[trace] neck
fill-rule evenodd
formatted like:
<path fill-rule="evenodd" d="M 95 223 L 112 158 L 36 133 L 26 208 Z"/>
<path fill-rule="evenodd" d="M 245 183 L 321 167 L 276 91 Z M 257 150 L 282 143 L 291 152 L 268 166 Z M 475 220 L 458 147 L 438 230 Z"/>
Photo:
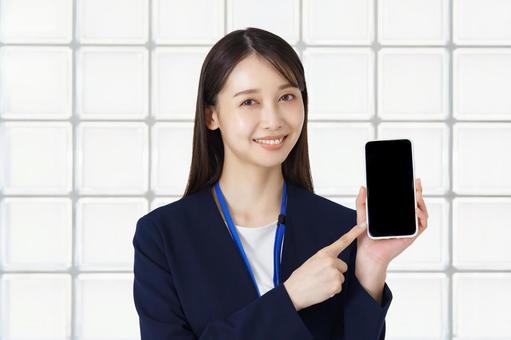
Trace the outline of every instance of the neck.
<path fill-rule="evenodd" d="M 226 202 L 234 224 L 245 226 L 258 226 L 271 223 L 277 219 L 280 211 L 283 183 L 284 180 L 280 164 L 274 167 L 268 168 L 250 165 L 242 165 L 232 166 L 224 162 L 224 166 L 219 181 L 222 193 Z"/>

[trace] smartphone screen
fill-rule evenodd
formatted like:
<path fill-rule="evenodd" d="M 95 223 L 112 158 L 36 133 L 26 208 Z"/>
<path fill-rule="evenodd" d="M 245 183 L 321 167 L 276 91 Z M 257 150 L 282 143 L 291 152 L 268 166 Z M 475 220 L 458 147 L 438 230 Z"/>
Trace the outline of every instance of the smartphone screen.
<path fill-rule="evenodd" d="M 417 226 L 414 170 L 413 151 L 412 142 L 407 139 L 394 139 L 392 140 L 377 140 L 367 142 L 365 146 L 366 190 L 366 214 L 369 236 L 373 238 L 413 237 L 418 230 Z"/>

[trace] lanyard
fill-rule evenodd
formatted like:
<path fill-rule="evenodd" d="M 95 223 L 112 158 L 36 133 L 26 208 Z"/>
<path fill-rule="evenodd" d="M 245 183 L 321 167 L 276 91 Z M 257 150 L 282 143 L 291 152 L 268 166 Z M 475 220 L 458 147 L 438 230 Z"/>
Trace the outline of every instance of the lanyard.
<path fill-rule="evenodd" d="M 275 288 L 279 285 L 280 257 L 284 233 L 285 231 L 285 221 L 286 213 L 287 193 L 286 182 L 284 179 L 280 213 L 278 217 L 278 224 L 276 232 L 274 247 L 274 274 L 273 279 Z M 227 222 L 228 227 L 242 257 L 253 281 L 259 297 L 261 296 L 255 278 L 237 231 L 233 224 L 230 214 L 218 181 L 215 186 L 215 191 L 220 202 L 223 214 Z"/>

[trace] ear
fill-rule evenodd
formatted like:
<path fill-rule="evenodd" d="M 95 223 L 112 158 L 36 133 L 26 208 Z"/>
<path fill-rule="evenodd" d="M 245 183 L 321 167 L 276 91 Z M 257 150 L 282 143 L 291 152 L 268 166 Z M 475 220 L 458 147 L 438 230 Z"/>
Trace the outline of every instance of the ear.
<path fill-rule="evenodd" d="M 215 130 L 215 129 L 219 128 L 219 122 L 217 110 L 216 110 L 215 106 L 211 105 L 207 105 L 205 108 L 205 120 L 207 128 L 211 130 Z"/>

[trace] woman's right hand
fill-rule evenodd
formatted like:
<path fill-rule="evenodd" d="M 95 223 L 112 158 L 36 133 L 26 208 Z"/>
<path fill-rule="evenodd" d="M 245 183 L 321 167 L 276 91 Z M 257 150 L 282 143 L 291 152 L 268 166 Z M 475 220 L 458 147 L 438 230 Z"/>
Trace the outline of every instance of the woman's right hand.
<path fill-rule="evenodd" d="M 356 225 L 348 232 L 331 244 L 321 249 L 296 269 L 284 283 L 284 285 L 297 311 L 307 307 L 321 302 L 341 292 L 344 280 L 344 274 L 348 268 L 346 263 L 338 258 L 338 255 L 356 239 L 356 237 L 366 230 L 366 225 L 364 223 L 360 225 Z"/>

